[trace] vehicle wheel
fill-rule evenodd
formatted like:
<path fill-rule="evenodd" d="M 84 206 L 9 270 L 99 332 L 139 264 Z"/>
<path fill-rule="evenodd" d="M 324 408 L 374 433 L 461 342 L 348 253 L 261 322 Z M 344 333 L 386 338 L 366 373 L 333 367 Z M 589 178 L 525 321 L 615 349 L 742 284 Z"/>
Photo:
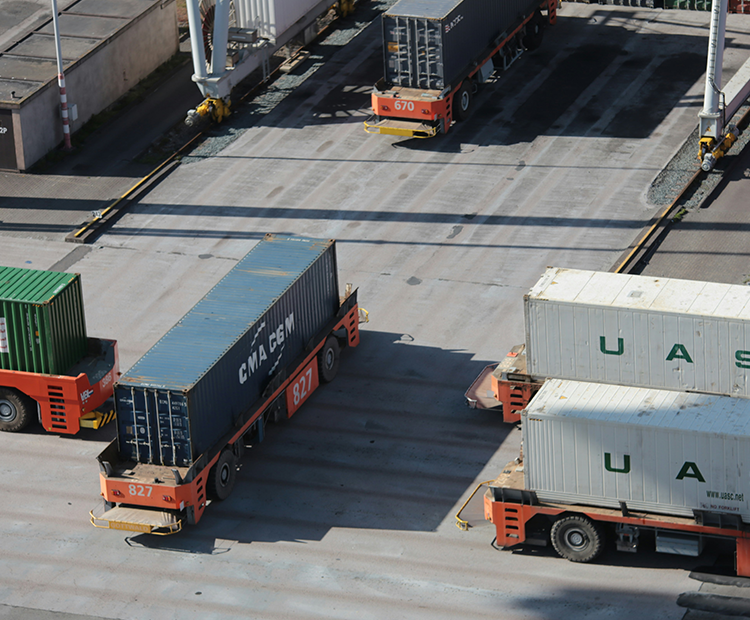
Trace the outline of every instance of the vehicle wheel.
<path fill-rule="evenodd" d="M 217 462 L 212 469 L 208 477 L 206 490 L 209 497 L 215 500 L 224 500 L 231 494 L 236 480 L 237 460 L 233 452 L 229 449 L 225 449 L 221 454 Z"/>
<path fill-rule="evenodd" d="M 0 430 L 7 432 L 19 432 L 31 422 L 33 414 L 33 401 L 29 398 L 13 390 L 4 388 L 0 388 Z"/>
<path fill-rule="evenodd" d="M 544 18 L 538 11 L 526 26 L 526 33 L 522 41 L 523 47 L 528 51 L 533 51 L 539 48 L 542 44 L 544 31 Z"/>
<path fill-rule="evenodd" d="M 581 516 L 570 516 L 558 520 L 553 525 L 551 531 L 551 540 L 554 548 L 560 556 L 574 562 L 588 562 L 596 558 L 603 551 L 603 538 L 600 528 L 588 518 Z"/>
<path fill-rule="evenodd" d="M 472 86 L 470 80 L 466 79 L 453 97 L 453 109 L 454 117 L 459 121 L 466 120 L 469 116 L 473 105 Z"/>
<path fill-rule="evenodd" d="M 338 371 L 339 365 L 339 357 L 340 349 L 338 341 L 335 336 L 329 336 L 319 354 L 318 360 L 319 368 L 319 376 L 321 381 L 325 383 L 331 382 L 335 377 Z"/>

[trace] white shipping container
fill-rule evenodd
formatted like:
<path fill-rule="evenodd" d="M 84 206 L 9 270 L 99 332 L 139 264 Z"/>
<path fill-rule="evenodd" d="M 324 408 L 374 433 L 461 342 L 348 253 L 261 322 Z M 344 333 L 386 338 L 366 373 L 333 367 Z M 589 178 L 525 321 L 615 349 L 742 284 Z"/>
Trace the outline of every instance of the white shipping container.
<path fill-rule="evenodd" d="M 692 517 L 694 510 L 733 514 L 750 523 L 750 400 L 713 395 L 649 389 L 554 379 L 546 381 L 522 415 L 525 488 L 535 491 L 539 500 L 617 508 L 623 500 L 629 509 Z"/>
<path fill-rule="evenodd" d="M 298 22 L 311 15 L 316 17 L 326 10 L 329 4 L 320 0 L 234 0 L 236 22 L 239 27 L 253 30 L 257 29 L 258 36 L 269 39 L 273 44 L 279 39 L 287 40 L 284 34 Z M 300 31 L 296 28 L 293 35 Z"/>
<path fill-rule="evenodd" d="M 750 397 L 750 287 L 744 286 L 555 268 L 549 268 L 524 299 L 528 373 L 541 378 L 560 378 L 679 390 L 693 390 Z"/>

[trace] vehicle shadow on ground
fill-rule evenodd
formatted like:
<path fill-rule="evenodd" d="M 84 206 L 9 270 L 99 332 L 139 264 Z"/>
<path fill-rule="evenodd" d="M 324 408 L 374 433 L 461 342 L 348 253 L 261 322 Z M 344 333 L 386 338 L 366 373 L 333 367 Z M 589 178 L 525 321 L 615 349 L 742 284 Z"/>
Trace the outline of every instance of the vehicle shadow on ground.
<path fill-rule="evenodd" d="M 530 614 L 537 620 L 574 620 L 607 618 L 613 620 L 631 620 L 640 613 L 645 618 L 676 618 L 675 612 L 680 613 L 674 594 L 670 593 L 646 592 L 630 587 L 626 583 L 619 587 L 609 589 L 601 588 L 561 588 L 546 596 L 515 598 L 507 611 L 518 613 Z"/>
<path fill-rule="evenodd" d="M 268 427 L 266 441 L 248 450 L 241 462 L 235 489 L 228 499 L 208 506 L 200 523 L 167 540 L 151 537 L 147 546 L 211 554 L 236 542 L 319 541 L 333 528 L 361 528 L 395 530 L 434 531 L 453 510 L 509 435 L 518 432 L 515 426 L 503 424 L 498 412 L 468 409 L 462 394 L 488 362 L 471 360 L 471 353 L 416 345 L 408 335 L 363 331 L 360 347 L 343 351 L 339 374 L 333 383 L 322 386 L 289 421 Z"/>
<path fill-rule="evenodd" d="M 608 540 L 606 549 L 600 557 L 589 565 L 571 563 L 557 555 L 551 546 L 543 547 L 528 547 L 515 550 L 501 550 L 500 553 L 509 553 L 520 556 L 531 556 L 559 563 L 559 567 L 547 566 L 558 574 L 565 574 L 571 579 L 586 579 L 589 572 L 600 565 L 604 571 L 613 566 L 616 570 L 633 569 L 645 569 L 644 578 L 656 570 L 675 570 L 683 571 L 699 581 L 691 581 L 685 587 L 688 592 L 699 591 L 700 581 L 718 579 L 718 583 L 735 581 L 733 545 L 717 541 L 699 557 L 691 557 L 655 552 L 653 534 L 646 531 L 637 553 L 618 552 L 614 547 L 613 536 Z M 515 609 L 534 610 L 534 616 L 546 620 L 557 620 L 561 618 L 597 618 L 601 617 L 629 619 L 640 609 L 646 610 L 649 618 L 663 617 L 677 606 L 682 594 L 677 597 L 672 593 L 644 592 L 641 585 L 637 590 L 629 588 L 626 582 L 622 587 L 609 592 L 599 589 L 563 588 L 550 597 L 525 597 L 515 600 Z M 718 601 L 712 601 L 717 611 L 722 607 Z M 571 615 L 571 605 L 576 608 Z"/>
<path fill-rule="evenodd" d="M 675 107 L 682 105 L 699 106 L 700 102 L 683 100 L 685 94 L 705 71 L 705 37 L 653 32 L 646 28 L 639 32 L 617 25 L 639 19 L 632 11 L 608 10 L 594 13 L 591 18 L 559 16 L 557 26 L 548 29 L 543 46 L 538 50 L 526 53 L 505 72 L 498 73 L 475 93 L 472 113 L 469 119 L 452 127 L 449 133 L 429 140 L 403 139 L 398 142 L 400 147 L 433 152 L 460 152 L 462 143 L 485 145 L 530 142 L 540 135 L 597 136 L 631 139 L 647 139 Z M 379 44 L 380 30 L 376 22 L 300 85 L 269 113 L 246 121 L 265 126 L 299 128 L 306 126 L 361 122 L 371 114 L 369 93 L 383 72 L 382 52 Z M 356 70 L 343 72 L 343 55 L 348 61 L 359 53 L 365 56 Z M 375 48 L 366 56 L 366 40 Z M 565 46 L 571 40 L 577 41 L 573 46 Z M 381 136 L 373 139 L 392 139 Z"/>
<path fill-rule="evenodd" d="M 616 537 L 613 530 L 607 528 L 603 553 L 589 565 L 652 569 L 675 569 L 689 572 L 699 570 L 703 572 L 721 574 L 726 572 L 727 567 L 733 570 L 734 542 L 715 539 L 707 544 L 702 554 L 697 557 L 656 552 L 654 534 L 648 530 L 641 530 L 638 549 L 635 553 L 618 551 L 615 545 Z M 523 545 L 516 548 L 500 549 L 498 553 L 508 553 L 520 556 L 550 558 L 559 564 L 560 572 L 582 565 L 572 563 L 558 555 L 548 539 L 547 546 L 539 546 Z"/>

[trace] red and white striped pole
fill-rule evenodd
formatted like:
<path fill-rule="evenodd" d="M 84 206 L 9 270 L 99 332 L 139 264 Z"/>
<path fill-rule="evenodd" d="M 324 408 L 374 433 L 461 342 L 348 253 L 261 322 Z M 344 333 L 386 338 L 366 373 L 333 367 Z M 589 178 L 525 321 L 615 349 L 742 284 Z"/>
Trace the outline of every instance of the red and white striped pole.
<path fill-rule="evenodd" d="M 66 90 L 62 59 L 58 21 L 57 0 L 51 0 L 52 6 L 54 35 L 55 39 L 57 62 L 57 75 L 60 94 L 61 112 L 63 128 L 64 146 L 64 150 L 71 150 L 71 144 L 69 120 Z"/>

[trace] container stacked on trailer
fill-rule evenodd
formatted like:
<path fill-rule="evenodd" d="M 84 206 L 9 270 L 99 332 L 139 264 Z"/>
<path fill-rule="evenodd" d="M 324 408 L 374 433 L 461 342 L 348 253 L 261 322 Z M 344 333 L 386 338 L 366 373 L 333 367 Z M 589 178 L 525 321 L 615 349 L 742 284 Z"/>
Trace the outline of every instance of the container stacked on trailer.
<path fill-rule="evenodd" d="M 524 298 L 526 345 L 515 348 L 502 363 L 484 373 L 473 386 L 474 406 L 496 406 L 523 424 L 523 455 L 504 471 L 485 496 L 485 514 L 496 526 L 500 546 L 551 541 L 558 553 L 574 561 L 589 561 L 601 553 L 605 523 L 615 528 L 618 550 L 637 551 L 642 530 L 654 531 L 657 551 L 697 556 L 712 536 L 737 539 L 737 573 L 750 577 L 750 404 L 750 289 L 743 286 L 550 268 Z M 509 386 L 525 386 L 526 394 L 508 402 Z M 489 385 L 493 395 L 478 396 Z"/>
<path fill-rule="evenodd" d="M 119 373 L 116 341 L 87 337 L 80 275 L 68 273 L 20 268 L 0 267 L 0 430 L 14 432 L 23 430 L 37 415 L 46 430 L 67 434 L 77 433 L 82 425 L 97 428 L 112 417 L 95 411 L 112 395 L 112 386 Z"/>
<path fill-rule="evenodd" d="M 0 267 L 0 369 L 4 370 L 60 374 L 80 359 L 86 353 L 87 339 L 80 275 L 75 274 L 6 267 Z"/>
<path fill-rule="evenodd" d="M 118 381 L 114 391 L 119 435 L 99 457 L 105 512 L 92 517 L 92 523 L 100 527 L 159 533 L 179 532 L 183 522 L 198 523 L 209 499 L 226 499 L 234 486 L 237 464 L 245 447 L 263 440 L 266 420 L 290 418 L 321 382 L 332 381 L 338 369 L 340 348 L 359 344 L 357 291 L 341 299 L 339 292 L 335 241 L 283 235 L 267 235 Z"/>
<path fill-rule="evenodd" d="M 448 131 L 453 121 L 465 120 L 470 114 L 477 88 L 488 81 L 496 68 L 505 70 L 526 50 L 536 49 L 541 44 L 545 25 L 556 23 L 557 0 L 400 0 L 382 15 L 382 33 L 384 64 L 384 76 L 374 86 L 372 97 L 373 116 L 364 122 L 366 132 L 421 138 L 431 137 Z"/>

